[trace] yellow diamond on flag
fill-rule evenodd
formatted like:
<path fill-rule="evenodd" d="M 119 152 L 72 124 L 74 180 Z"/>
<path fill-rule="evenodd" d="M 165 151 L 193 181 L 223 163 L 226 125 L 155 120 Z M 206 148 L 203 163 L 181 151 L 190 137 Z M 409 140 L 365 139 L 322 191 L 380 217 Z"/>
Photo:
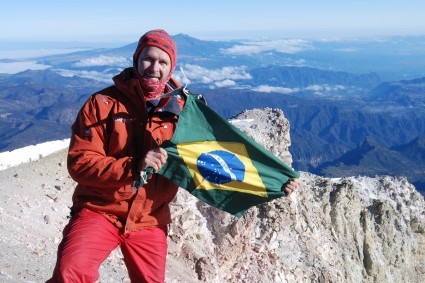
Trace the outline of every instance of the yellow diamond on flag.
<path fill-rule="evenodd" d="M 181 143 L 177 145 L 178 154 L 183 157 L 185 163 L 189 170 L 197 189 L 210 190 L 220 190 L 233 191 L 267 197 L 267 191 L 260 177 L 256 168 L 253 164 L 243 143 L 232 142 L 204 141 L 202 142 L 195 142 Z"/>

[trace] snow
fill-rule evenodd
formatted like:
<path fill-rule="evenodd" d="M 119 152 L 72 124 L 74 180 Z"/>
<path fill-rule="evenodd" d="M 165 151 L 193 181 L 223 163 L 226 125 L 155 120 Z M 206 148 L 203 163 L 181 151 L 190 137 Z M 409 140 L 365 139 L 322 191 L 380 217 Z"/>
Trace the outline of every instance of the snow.
<path fill-rule="evenodd" d="M 246 122 L 247 123 L 251 123 L 255 120 L 253 119 L 232 119 L 228 121 L 233 124 L 242 123 Z"/>
<path fill-rule="evenodd" d="M 21 164 L 29 162 L 38 160 L 41 158 L 68 147 L 70 139 L 65 139 L 63 140 L 59 140 L 46 142 L 35 145 L 32 145 L 11 151 L 1 152 L 0 155 L 0 171 Z"/>

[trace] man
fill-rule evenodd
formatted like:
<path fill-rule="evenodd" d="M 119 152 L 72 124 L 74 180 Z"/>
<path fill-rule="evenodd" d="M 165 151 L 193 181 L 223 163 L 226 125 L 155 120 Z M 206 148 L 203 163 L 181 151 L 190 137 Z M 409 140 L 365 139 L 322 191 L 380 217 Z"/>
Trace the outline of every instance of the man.
<path fill-rule="evenodd" d="M 81 109 L 72 128 L 72 134 L 68 156 L 68 169 L 71 177 L 78 183 L 73 196 L 72 217 L 63 232 L 63 239 L 58 248 L 57 263 L 52 277 L 48 282 L 95 282 L 99 276 L 98 270 L 101 264 L 116 247 L 120 246 L 131 282 L 164 282 L 167 250 L 167 225 L 171 222 L 169 204 L 175 197 L 178 187 L 158 174 L 154 174 L 144 187 L 136 188 L 131 184 L 140 178 L 140 172 L 150 166 L 157 172 L 167 160 L 167 152 L 159 146 L 164 141 L 172 138 L 178 118 L 178 110 L 182 109 L 184 103 L 182 99 L 173 97 L 161 98 L 160 96 L 180 85 L 171 78 L 176 64 L 176 47 L 172 37 L 162 30 L 151 30 L 141 37 L 133 57 L 133 67 L 126 69 L 114 78 L 114 85 L 91 96 Z M 293 180 L 286 186 L 287 194 L 296 189 L 298 180 Z"/>
<path fill-rule="evenodd" d="M 114 78 L 115 85 L 105 89 L 91 96 L 80 111 L 72 128 L 72 134 L 68 157 L 68 169 L 71 176 L 78 184 L 73 195 L 72 218 L 64 230 L 63 240 L 59 246 L 57 262 L 52 279 L 47 282 L 95 282 L 99 276 L 98 270 L 100 265 L 117 246 L 121 247 L 130 278 L 134 282 L 163 282 L 167 249 L 167 225 L 171 222 L 168 204 L 172 201 L 177 191 L 177 186 L 161 176 L 156 175 L 144 186 L 136 190 L 132 186 L 133 182 L 140 177 L 140 171 L 150 166 L 156 171 L 160 169 L 167 159 L 167 152 L 159 146 L 162 141 L 171 139 L 177 122 L 177 115 L 167 111 L 172 103 L 182 108 L 183 100 L 158 97 L 179 84 L 171 78 L 176 64 L 176 46 L 171 37 L 164 30 L 153 30 L 142 36 L 133 57 L 133 67 L 126 69 Z"/>

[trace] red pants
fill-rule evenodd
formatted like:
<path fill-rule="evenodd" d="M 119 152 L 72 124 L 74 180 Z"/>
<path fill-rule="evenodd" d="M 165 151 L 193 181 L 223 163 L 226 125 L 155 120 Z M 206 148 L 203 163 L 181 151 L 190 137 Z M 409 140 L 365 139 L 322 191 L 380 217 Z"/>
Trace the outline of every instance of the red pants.
<path fill-rule="evenodd" d="M 115 248 L 120 247 L 124 256 L 124 260 L 127 267 L 131 282 L 164 282 L 165 278 L 165 269 L 167 250 L 167 234 L 166 227 L 155 228 L 137 231 L 125 234 L 101 215 L 86 209 L 73 216 L 63 232 L 63 239 L 58 248 L 57 261 L 53 276 L 47 283 L 62 282 L 95 282 L 99 277 L 99 268 L 101 264 Z"/>

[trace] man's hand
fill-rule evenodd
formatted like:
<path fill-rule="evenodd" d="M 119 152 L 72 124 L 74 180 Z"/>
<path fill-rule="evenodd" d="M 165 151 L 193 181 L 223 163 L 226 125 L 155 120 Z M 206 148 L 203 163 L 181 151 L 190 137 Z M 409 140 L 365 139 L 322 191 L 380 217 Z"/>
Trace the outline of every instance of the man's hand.
<path fill-rule="evenodd" d="M 287 196 L 291 195 L 294 191 L 298 189 L 298 188 L 301 183 L 299 179 L 295 178 L 294 178 L 292 179 L 291 179 L 286 183 L 284 187 L 284 192 L 285 190 L 286 196 Z"/>
<path fill-rule="evenodd" d="M 158 147 L 147 152 L 146 156 L 141 160 L 140 165 L 140 171 L 142 171 L 149 167 L 153 168 L 154 172 L 158 172 L 165 163 L 167 159 L 168 155 L 166 151 L 162 148 Z"/>

